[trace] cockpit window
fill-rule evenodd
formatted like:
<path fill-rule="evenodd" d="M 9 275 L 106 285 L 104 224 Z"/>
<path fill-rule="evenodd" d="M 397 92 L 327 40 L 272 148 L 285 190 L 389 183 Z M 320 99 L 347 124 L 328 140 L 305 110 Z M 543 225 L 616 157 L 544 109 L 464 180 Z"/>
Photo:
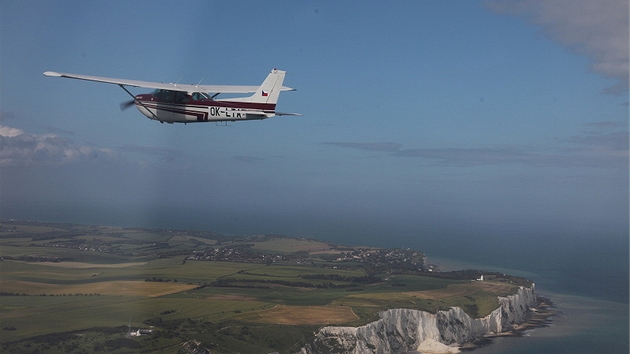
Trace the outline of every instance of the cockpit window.
<path fill-rule="evenodd" d="M 151 94 L 159 101 L 165 102 L 184 103 L 191 101 L 203 101 L 212 100 L 212 97 L 208 93 L 200 92 L 194 92 L 189 95 L 185 92 L 160 89 L 156 89 Z"/>
<path fill-rule="evenodd" d="M 175 92 L 175 102 L 178 103 L 184 103 L 190 101 L 190 96 L 185 92 Z"/>
<path fill-rule="evenodd" d="M 202 98 L 196 98 L 193 95 L 192 97 L 185 92 L 160 89 L 155 89 L 152 94 L 159 101 L 165 102 L 184 103 L 189 102 L 191 99 L 195 100 L 204 99 Z M 200 94 L 199 92 L 194 94 Z"/>
<path fill-rule="evenodd" d="M 175 98 L 175 91 L 164 90 L 160 89 L 156 89 L 153 93 L 153 96 L 157 98 L 160 101 L 169 102 L 173 102 Z"/>

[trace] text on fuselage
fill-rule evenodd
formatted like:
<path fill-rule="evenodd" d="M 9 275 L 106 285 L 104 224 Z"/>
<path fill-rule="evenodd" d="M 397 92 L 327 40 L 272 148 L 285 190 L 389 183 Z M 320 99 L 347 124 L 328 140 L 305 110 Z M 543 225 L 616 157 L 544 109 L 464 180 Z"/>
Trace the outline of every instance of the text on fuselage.
<path fill-rule="evenodd" d="M 241 113 L 240 111 L 231 111 L 222 107 L 211 106 L 209 109 L 210 115 L 214 117 L 240 118 L 244 118 L 245 117 L 245 113 Z"/>

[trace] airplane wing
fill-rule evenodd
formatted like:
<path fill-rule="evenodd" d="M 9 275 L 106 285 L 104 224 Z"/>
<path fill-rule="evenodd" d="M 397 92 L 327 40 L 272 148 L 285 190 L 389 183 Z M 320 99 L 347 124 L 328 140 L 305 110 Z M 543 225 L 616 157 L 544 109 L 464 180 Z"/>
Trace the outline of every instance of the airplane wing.
<path fill-rule="evenodd" d="M 176 91 L 186 92 L 190 94 L 194 92 L 215 93 L 254 93 L 258 90 L 259 86 L 243 86 L 221 85 L 205 85 L 179 84 L 143 81 L 102 77 L 64 73 L 50 71 L 46 71 L 43 75 L 51 77 L 59 77 L 76 79 L 127 86 Z M 282 85 L 281 91 L 294 91 L 294 89 Z"/>

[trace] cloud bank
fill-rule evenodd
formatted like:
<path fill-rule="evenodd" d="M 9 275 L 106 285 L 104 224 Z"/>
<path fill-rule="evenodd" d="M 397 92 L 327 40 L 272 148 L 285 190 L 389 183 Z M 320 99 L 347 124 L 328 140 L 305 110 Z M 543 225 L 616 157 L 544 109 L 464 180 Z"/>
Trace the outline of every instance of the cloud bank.
<path fill-rule="evenodd" d="M 605 93 L 618 94 L 627 92 L 629 88 L 629 5 L 628 0 L 556 0 L 552 1 L 542 0 L 530 0 L 520 1 L 511 0 L 507 1 L 490 1 L 486 2 L 488 8 L 495 12 L 516 15 L 538 26 L 542 27 L 545 34 L 555 41 L 574 52 L 591 58 L 591 71 L 612 79 L 617 80 L 618 83 L 606 89 Z"/>
<path fill-rule="evenodd" d="M 0 166 L 50 165 L 60 165 L 69 163 L 89 160 L 104 159 L 110 160 L 116 158 L 117 154 L 112 149 L 97 148 L 75 144 L 72 140 L 53 134 L 28 134 L 19 129 L 6 126 L 0 126 Z"/>

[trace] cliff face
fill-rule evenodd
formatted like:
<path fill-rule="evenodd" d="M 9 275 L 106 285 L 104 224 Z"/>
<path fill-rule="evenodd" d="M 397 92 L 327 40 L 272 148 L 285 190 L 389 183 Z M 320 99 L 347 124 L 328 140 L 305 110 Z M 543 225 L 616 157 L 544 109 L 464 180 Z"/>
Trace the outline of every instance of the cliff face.
<path fill-rule="evenodd" d="M 360 327 L 323 327 L 316 334 L 315 340 L 301 349 L 300 354 L 336 353 L 341 354 L 394 354 L 417 350 L 423 343 L 442 343 L 444 353 L 451 349 L 454 353 L 460 345 L 487 334 L 498 333 L 511 329 L 513 325 L 523 322 L 529 308 L 536 305 L 535 289 L 533 284 L 531 288 L 520 287 L 516 294 L 498 298 L 500 306 L 489 315 L 483 318 L 471 318 L 460 308 L 451 308 L 447 311 L 440 311 L 435 314 L 409 309 L 395 309 L 379 312 L 380 320 L 368 324 Z"/>

